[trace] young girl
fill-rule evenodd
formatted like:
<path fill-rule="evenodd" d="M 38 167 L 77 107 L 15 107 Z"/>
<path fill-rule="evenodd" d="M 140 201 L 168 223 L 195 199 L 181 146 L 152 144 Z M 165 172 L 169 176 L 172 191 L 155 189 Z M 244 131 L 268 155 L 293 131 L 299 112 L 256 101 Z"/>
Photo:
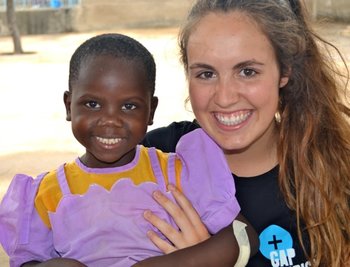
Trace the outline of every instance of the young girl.
<path fill-rule="evenodd" d="M 180 136 L 200 126 L 222 149 L 235 179 L 237 195 L 243 214 L 253 225 L 260 237 L 260 248 L 256 256 L 252 257 L 247 266 L 253 267 L 270 266 L 304 266 L 342 267 L 350 266 L 350 129 L 349 122 L 350 110 L 344 103 L 349 75 L 341 75 L 325 48 L 329 45 L 312 31 L 305 15 L 301 1 L 273 0 L 197 0 L 180 34 L 180 44 L 181 56 L 189 82 L 189 95 L 196 122 L 173 123 L 168 127 L 155 130 L 147 134 L 144 144 L 158 147 L 172 152 Z M 182 214 L 180 209 L 172 206 L 172 214 Z M 149 220 L 158 227 L 155 215 Z M 160 241 L 153 235 L 153 241 Z M 168 230 L 162 232 L 167 235 Z"/>
<path fill-rule="evenodd" d="M 134 39 L 118 34 L 105 34 L 88 39 L 75 52 L 70 60 L 69 90 L 64 93 L 67 120 L 71 122 L 74 137 L 86 148 L 86 153 L 72 162 L 64 164 L 57 169 L 40 175 L 35 179 L 23 174 L 16 175 L 0 207 L 0 240 L 5 250 L 9 254 L 11 266 L 130 266 L 149 257 L 162 255 L 161 251 L 147 238 L 147 232 L 152 229 L 150 224 L 143 219 L 144 211 L 155 214 L 175 227 L 175 223 L 156 202 L 161 191 L 165 194 L 170 183 L 182 189 L 187 194 L 206 226 L 198 229 L 201 238 L 196 241 L 202 241 L 208 238 L 208 232 L 215 233 L 225 226 L 230 225 L 239 212 L 239 207 L 236 200 L 233 180 L 221 149 L 201 130 L 186 136 L 179 143 L 177 154 L 166 154 L 153 148 L 148 149 L 139 145 L 152 121 L 159 100 L 154 96 L 155 84 L 155 64 L 152 56 L 147 49 Z M 239 251 L 237 246 L 231 254 L 237 256 Z"/>

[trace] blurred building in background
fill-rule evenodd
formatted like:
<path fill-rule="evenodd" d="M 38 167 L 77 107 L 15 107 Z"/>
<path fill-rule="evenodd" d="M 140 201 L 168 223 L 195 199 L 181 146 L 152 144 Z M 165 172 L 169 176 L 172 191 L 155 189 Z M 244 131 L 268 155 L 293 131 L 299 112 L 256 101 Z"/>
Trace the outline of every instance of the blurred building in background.
<path fill-rule="evenodd" d="M 179 26 L 192 2 L 191 0 L 124 0 L 15 0 L 16 6 L 16 16 L 17 24 L 22 35 L 33 34 L 46 34 L 70 32 L 77 32 L 126 28 L 143 28 L 168 27 Z M 0 35 L 8 35 L 8 30 L 6 16 L 6 0 L 0 0 Z"/>
<path fill-rule="evenodd" d="M 22 35 L 33 34 L 46 34 L 70 32 L 77 32 L 126 28 L 143 28 L 166 27 L 175 27 L 180 25 L 193 1 L 194 0 L 83 0 L 14 0 L 15 2 L 17 24 Z M 311 13 L 315 19 L 322 18 L 326 18 L 339 21 L 350 22 L 350 0 L 304 0 Z M 0 35 L 9 35 L 6 16 L 6 0 L 0 0 Z"/>

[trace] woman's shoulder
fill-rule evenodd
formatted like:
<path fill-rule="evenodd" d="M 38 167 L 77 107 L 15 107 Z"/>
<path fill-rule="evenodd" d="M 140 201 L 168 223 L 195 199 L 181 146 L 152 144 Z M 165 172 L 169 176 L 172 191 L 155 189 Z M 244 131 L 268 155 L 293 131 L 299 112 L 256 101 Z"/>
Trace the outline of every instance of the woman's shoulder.
<path fill-rule="evenodd" d="M 175 152 L 176 145 L 181 137 L 186 134 L 200 127 L 195 120 L 193 121 L 187 121 L 173 122 L 167 126 L 154 129 L 148 132 L 142 142 L 143 145 L 147 147 L 155 147 L 165 152 Z"/>

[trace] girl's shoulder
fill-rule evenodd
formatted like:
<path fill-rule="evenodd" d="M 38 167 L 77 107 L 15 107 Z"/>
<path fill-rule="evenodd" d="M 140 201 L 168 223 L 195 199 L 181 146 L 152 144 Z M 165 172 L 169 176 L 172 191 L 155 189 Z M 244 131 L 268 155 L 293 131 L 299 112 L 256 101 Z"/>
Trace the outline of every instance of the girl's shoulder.
<path fill-rule="evenodd" d="M 21 235 L 20 230 L 22 227 L 24 222 L 28 221 L 31 214 L 34 208 L 34 201 L 40 182 L 46 173 L 44 173 L 35 178 L 29 175 L 23 174 L 18 174 L 14 176 L 6 193 L 4 196 L 0 205 L 0 242 L 4 248 L 4 249 L 9 255 L 14 250 L 17 243 L 22 241 L 20 240 L 25 237 L 25 235 Z"/>

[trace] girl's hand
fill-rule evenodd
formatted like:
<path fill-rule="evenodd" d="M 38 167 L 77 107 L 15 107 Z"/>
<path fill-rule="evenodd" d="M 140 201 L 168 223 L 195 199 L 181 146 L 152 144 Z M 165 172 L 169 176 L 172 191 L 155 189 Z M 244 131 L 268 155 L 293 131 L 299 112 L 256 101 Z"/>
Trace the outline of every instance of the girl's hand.
<path fill-rule="evenodd" d="M 44 262 L 38 262 L 34 261 L 26 263 L 21 265 L 23 267 L 59 267 L 57 266 L 64 267 L 87 267 L 86 265 L 74 259 L 64 258 L 55 258 Z"/>
<path fill-rule="evenodd" d="M 205 226 L 202 222 L 198 214 L 184 194 L 178 190 L 175 186 L 169 184 L 168 189 L 174 197 L 177 203 L 174 203 L 159 191 L 154 191 L 153 196 L 155 199 L 172 217 L 180 230 L 175 229 L 170 225 L 155 215 L 149 210 L 145 211 L 144 215 L 145 219 L 158 229 L 170 240 L 171 244 L 162 239 L 153 231 L 149 231 L 147 234 L 153 243 L 162 251 L 166 254 L 168 254 L 174 251 L 194 245 L 208 239 L 210 236 Z"/>

